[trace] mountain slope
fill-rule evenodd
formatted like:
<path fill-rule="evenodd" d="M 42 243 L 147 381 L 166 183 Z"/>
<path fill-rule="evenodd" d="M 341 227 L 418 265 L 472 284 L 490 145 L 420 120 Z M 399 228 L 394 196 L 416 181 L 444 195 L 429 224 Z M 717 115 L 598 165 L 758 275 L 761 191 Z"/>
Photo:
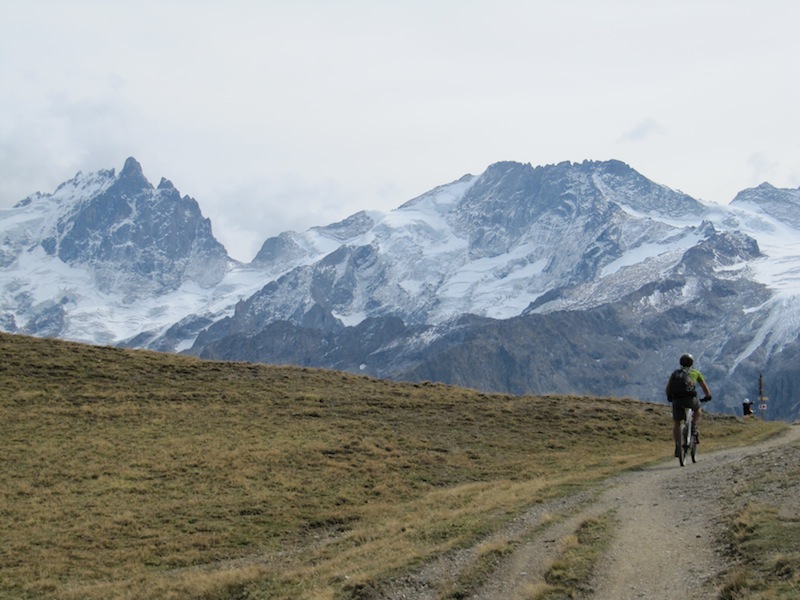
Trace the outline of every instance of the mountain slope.
<path fill-rule="evenodd" d="M 182 197 L 166 179 L 155 189 L 132 158 L 117 176 L 113 170 L 78 176 L 51 194 L 35 194 L 0 216 L 0 328 L 7 331 L 196 354 L 216 358 L 319 366 L 400 379 L 431 379 L 493 391 L 613 394 L 660 401 L 664 375 L 683 351 L 693 352 L 710 381 L 720 410 L 736 410 L 746 397 L 755 398 L 757 375 L 763 371 L 775 409 L 770 415 L 785 418 L 800 414 L 796 360 L 800 319 L 800 190 L 780 190 L 766 184 L 740 193 L 730 206 L 711 206 L 651 181 L 620 161 L 565 163 L 538 167 L 512 162 L 495 163 L 479 176 L 468 175 L 424 194 L 387 213 L 361 211 L 341 222 L 268 238 L 250 265 L 230 260 L 192 198 Z"/>
<path fill-rule="evenodd" d="M 788 274 L 769 273 L 772 257 L 764 256 L 754 235 L 771 237 L 773 250 L 790 248 L 798 232 L 774 233 L 782 224 L 768 211 L 707 207 L 685 195 L 648 181 L 624 164 L 615 161 L 538 167 L 509 163 L 496 163 L 479 177 L 467 177 L 412 200 L 387 216 L 360 214 L 343 223 L 295 236 L 293 249 L 322 247 L 320 240 L 335 240 L 335 248 L 321 259 L 288 272 L 239 305 L 234 316 L 215 323 L 199 336 L 191 351 L 202 356 L 321 366 L 412 380 L 434 380 L 488 390 L 538 394 L 545 391 L 623 394 L 660 401 L 664 382 L 651 374 L 668 372 L 679 354 L 692 350 L 714 385 L 721 410 L 736 410 L 744 399 L 754 395 L 753 383 L 770 360 L 796 341 L 798 328 L 780 318 L 795 304 Z M 776 305 L 776 286 L 782 286 L 787 298 Z M 773 381 L 785 380 L 786 366 L 780 366 Z M 787 254 L 787 269 L 798 262 Z"/>
<path fill-rule="evenodd" d="M 534 167 L 513 163 L 497 163 L 479 177 L 468 176 L 430 192 L 385 215 L 360 213 L 343 222 L 299 234 L 287 234 L 268 240 L 254 262 L 276 272 L 293 261 L 302 265 L 272 282 L 246 305 L 248 328 L 256 321 L 286 320 L 301 325 L 307 311 L 317 307 L 349 326 L 366 318 L 397 315 L 409 324 L 437 323 L 468 313 L 500 319 L 518 315 L 536 299 L 559 285 L 592 282 L 603 267 L 648 244 L 688 247 L 698 239 L 692 226 L 698 225 L 703 206 L 686 196 L 649 182 L 620 162 Z M 683 221 L 677 225 L 643 215 L 666 205 L 668 218 L 680 215 Z"/>

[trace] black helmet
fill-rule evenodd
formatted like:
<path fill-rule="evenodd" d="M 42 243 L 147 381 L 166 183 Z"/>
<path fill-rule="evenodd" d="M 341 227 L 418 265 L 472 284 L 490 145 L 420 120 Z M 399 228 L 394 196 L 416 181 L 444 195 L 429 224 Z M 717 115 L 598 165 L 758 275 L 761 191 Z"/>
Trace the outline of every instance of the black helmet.
<path fill-rule="evenodd" d="M 691 354 L 683 354 L 680 358 L 680 365 L 684 367 L 691 367 L 693 364 L 694 360 Z"/>

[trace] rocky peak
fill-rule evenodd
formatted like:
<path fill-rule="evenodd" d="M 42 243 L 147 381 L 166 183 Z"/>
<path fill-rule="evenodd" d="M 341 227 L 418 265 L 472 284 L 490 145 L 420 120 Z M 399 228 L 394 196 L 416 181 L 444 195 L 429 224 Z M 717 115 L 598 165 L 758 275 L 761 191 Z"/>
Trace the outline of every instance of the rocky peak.
<path fill-rule="evenodd" d="M 41 242 L 46 251 L 67 263 L 88 266 L 94 274 L 101 291 L 121 290 L 131 297 L 141 293 L 161 293 L 178 287 L 187 278 L 207 286 L 217 283 L 224 273 L 228 259 L 225 249 L 213 238 L 210 222 L 202 216 L 199 206 L 189 197 L 182 198 L 170 181 L 162 178 L 157 191 L 144 175 L 140 163 L 130 157 L 112 184 L 86 189 L 85 195 L 75 194 L 78 200 L 63 209 L 53 229 Z M 94 175 L 76 177 L 75 182 L 97 179 Z M 75 189 L 85 189 L 76 183 Z"/>
<path fill-rule="evenodd" d="M 129 157 L 125 162 L 122 170 L 119 175 L 118 180 L 129 182 L 133 184 L 138 184 L 144 187 L 152 187 L 150 183 L 145 177 L 140 163 L 134 157 Z"/>
<path fill-rule="evenodd" d="M 610 202 L 607 193 L 599 188 L 591 175 L 597 163 L 574 164 L 569 162 L 534 168 L 529 164 L 505 162 L 494 164 L 468 189 L 456 210 L 456 231 L 468 238 L 472 256 L 495 256 L 505 252 L 522 240 L 536 240 L 545 245 L 561 244 L 568 232 L 595 230 L 599 234 L 598 225 L 608 223 L 618 208 Z"/>
<path fill-rule="evenodd" d="M 169 191 L 176 190 L 176 189 L 172 182 L 165 178 L 163 176 L 157 188 L 158 190 Z"/>
<path fill-rule="evenodd" d="M 744 190 L 737 195 L 730 205 L 739 206 L 749 203 L 778 220 L 800 229 L 800 189 L 785 189 L 777 188 L 768 183 L 763 183 L 757 187 Z"/>

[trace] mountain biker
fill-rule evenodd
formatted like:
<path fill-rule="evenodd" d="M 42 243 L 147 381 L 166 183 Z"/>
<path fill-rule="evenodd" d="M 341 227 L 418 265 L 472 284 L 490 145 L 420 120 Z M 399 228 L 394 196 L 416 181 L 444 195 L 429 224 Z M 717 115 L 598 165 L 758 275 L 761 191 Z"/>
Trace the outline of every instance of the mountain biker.
<path fill-rule="evenodd" d="M 697 424 L 701 415 L 701 400 L 698 400 L 696 391 L 691 395 L 681 397 L 671 392 L 669 381 L 666 388 L 667 401 L 672 403 L 673 427 L 673 437 L 675 444 L 675 456 L 680 456 L 681 432 L 681 422 L 685 417 L 685 408 L 690 406 L 693 410 L 693 421 L 696 438 L 699 444 L 699 435 Z M 699 384 L 705 395 L 702 402 L 711 401 L 711 394 L 703 376 L 698 370 L 692 368 L 694 361 L 692 355 L 687 353 L 682 355 L 679 360 L 681 369 L 687 373 L 693 384 Z"/>

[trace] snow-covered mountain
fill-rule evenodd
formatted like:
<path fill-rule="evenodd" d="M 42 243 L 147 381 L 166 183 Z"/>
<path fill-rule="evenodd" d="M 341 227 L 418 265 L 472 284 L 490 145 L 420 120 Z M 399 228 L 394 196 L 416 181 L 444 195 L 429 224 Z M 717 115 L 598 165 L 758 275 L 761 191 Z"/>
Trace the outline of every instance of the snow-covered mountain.
<path fill-rule="evenodd" d="M 119 344 L 152 329 L 163 330 L 198 312 L 211 318 L 231 302 L 226 298 L 218 308 L 219 294 L 223 293 L 237 264 L 229 258 L 225 249 L 212 235 L 210 222 L 203 217 L 196 201 L 180 194 L 167 179 L 154 188 L 143 175 L 140 165 L 131 157 L 118 175 L 112 169 L 86 175 L 81 173 L 59 186 L 53 194 L 37 193 L 19 202 L 13 209 L 0 211 L 0 321 L 3 330 L 103 344 Z"/>
<path fill-rule="evenodd" d="M 190 352 L 204 357 L 311 365 L 410 380 L 436 380 L 494 391 L 611 394 L 661 400 L 664 378 L 681 352 L 692 351 L 713 386 L 718 409 L 739 407 L 745 397 L 755 398 L 758 373 L 764 372 L 774 417 L 799 416 L 800 404 L 792 399 L 800 389 L 796 359 L 800 326 L 800 190 L 780 190 L 766 184 L 740 193 L 729 206 L 708 205 L 651 181 L 619 161 L 570 163 L 538 167 L 510 162 L 495 163 L 479 176 L 468 175 L 433 190 L 387 213 L 360 212 L 341 222 L 268 238 L 251 264 L 231 261 L 193 199 L 181 196 L 166 179 L 155 189 L 132 158 L 117 176 L 113 170 L 77 176 L 50 194 L 35 194 L 0 214 L 0 329 L 98 343 Z"/>

